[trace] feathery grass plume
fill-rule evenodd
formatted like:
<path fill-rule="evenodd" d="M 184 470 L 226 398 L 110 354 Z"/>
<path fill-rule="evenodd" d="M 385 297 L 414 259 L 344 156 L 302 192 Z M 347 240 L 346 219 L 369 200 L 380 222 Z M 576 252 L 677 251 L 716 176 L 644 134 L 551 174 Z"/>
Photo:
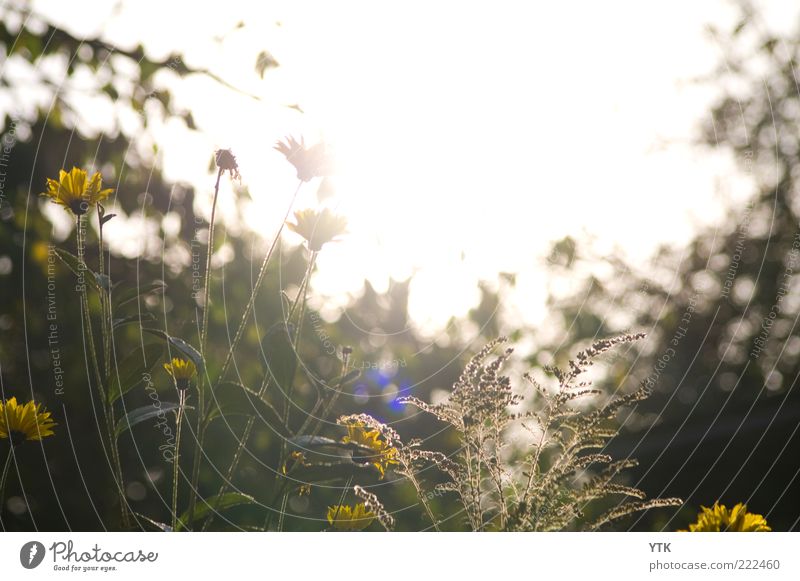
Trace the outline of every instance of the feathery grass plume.
<path fill-rule="evenodd" d="M 394 518 L 386 511 L 383 505 L 375 494 L 369 492 L 357 484 L 354 488 L 354 492 L 357 497 L 362 500 L 367 511 L 373 513 L 385 530 L 389 531 L 393 530 L 395 522 Z"/>
<path fill-rule="evenodd" d="M 398 474 L 406 478 L 413 485 L 422 506 L 432 523 L 434 529 L 438 531 L 438 519 L 434 514 L 423 490 L 419 477 L 419 471 L 435 462 L 441 467 L 447 466 L 448 458 L 437 452 L 420 450 L 421 441 L 416 439 L 404 443 L 395 430 L 366 413 L 340 417 L 336 422 L 347 427 L 349 433 L 341 441 L 353 445 L 353 462 L 369 462 L 379 470 L 381 480 L 385 474 L 385 470 L 391 467 Z M 360 497 L 366 500 L 365 495 Z M 382 521 L 385 527 L 388 525 Z"/>
<path fill-rule="evenodd" d="M 740 502 L 730 509 L 716 501 L 712 508 L 702 507 L 695 523 L 689 525 L 689 532 L 768 532 L 772 530 L 763 515 L 747 512 L 747 506 Z"/>
<path fill-rule="evenodd" d="M 462 444 L 458 453 L 450 459 L 437 452 L 417 450 L 414 455 L 438 467 L 448 479 L 436 489 L 456 493 L 463 507 L 469 527 L 475 530 L 547 531 L 578 529 L 594 530 L 607 523 L 635 512 L 657 507 L 678 505 L 683 502 L 676 498 L 645 500 L 644 491 L 616 482 L 619 472 L 636 465 L 634 460 L 615 461 L 601 450 L 618 433 L 613 421 L 620 409 L 646 399 L 650 392 L 643 388 L 626 395 L 612 397 L 603 404 L 587 411 L 578 403 L 602 393 L 581 378 L 597 356 L 620 344 L 632 342 L 645 336 L 637 334 L 599 341 L 577 355 L 566 370 L 550 368 L 558 384 L 548 390 L 528 374 L 524 376 L 538 394 L 529 410 L 515 413 L 513 409 L 523 402 L 523 396 L 514 392 L 509 378 L 500 372 L 514 350 L 508 348 L 494 358 L 489 358 L 506 339 L 500 338 L 487 344 L 466 366 L 446 401 L 433 406 L 410 396 L 402 400 L 450 425 L 458 434 Z M 509 459 L 510 433 L 519 427 L 530 433 L 533 441 L 528 452 L 519 460 Z M 588 524 L 582 511 L 592 502 L 607 503 L 621 497 L 614 507 Z M 605 465 L 583 484 L 578 484 L 579 477 L 589 475 L 589 469 Z"/>

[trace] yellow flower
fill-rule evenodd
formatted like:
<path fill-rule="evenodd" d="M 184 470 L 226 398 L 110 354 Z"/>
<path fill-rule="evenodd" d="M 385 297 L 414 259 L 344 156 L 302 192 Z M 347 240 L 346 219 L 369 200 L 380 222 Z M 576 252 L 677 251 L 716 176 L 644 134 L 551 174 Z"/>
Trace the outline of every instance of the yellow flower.
<path fill-rule="evenodd" d="M 71 171 L 60 170 L 59 180 L 47 178 L 47 191 L 40 194 L 49 198 L 55 203 L 60 204 L 77 216 L 83 215 L 99 202 L 107 198 L 113 189 L 102 189 L 102 178 L 99 172 L 94 173 L 89 180 L 87 171 L 74 167 Z"/>
<path fill-rule="evenodd" d="M 287 223 L 288 228 L 306 239 L 309 249 L 313 251 L 319 251 L 324 244 L 335 240 L 339 236 L 346 233 L 347 222 L 346 218 L 335 214 L 328 208 L 324 208 L 320 211 L 312 209 L 299 210 L 294 213 L 296 223 Z"/>
<path fill-rule="evenodd" d="M 316 177 L 322 177 L 332 175 L 332 165 L 325 143 L 319 143 L 307 148 L 303 138 L 298 142 L 292 137 L 288 137 L 286 142 L 278 141 L 274 148 L 285 156 L 290 163 L 295 167 L 298 179 L 307 182 Z"/>
<path fill-rule="evenodd" d="M 359 503 L 353 507 L 349 505 L 336 505 L 328 507 L 327 518 L 328 522 L 335 528 L 339 530 L 350 531 L 360 531 L 367 527 L 372 523 L 376 516 L 372 511 L 367 509 L 364 503 Z"/>
<path fill-rule="evenodd" d="M 190 380 L 196 375 L 196 369 L 195 365 L 192 361 L 179 358 L 173 358 L 171 362 L 164 364 L 164 368 L 172 377 L 175 383 L 177 389 L 182 390 L 188 389 Z"/>
<path fill-rule="evenodd" d="M 379 472 L 382 479 L 385 474 L 385 470 L 392 465 L 400 464 L 397 459 L 398 450 L 382 439 L 380 432 L 376 430 L 369 430 L 362 422 L 352 421 L 345 424 L 349 435 L 342 437 L 342 443 L 358 446 L 353 452 L 353 461 L 372 464 Z"/>
<path fill-rule="evenodd" d="M 689 525 L 689 532 L 769 532 L 771 529 L 762 515 L 747 512 L 747 506 L 739 502 L 730 510 L 716 502 L 712 508 L 701 507 L 701 511 L 698 515 L 697 522 Z"/>
<path fill-rule="evenodd" d="M 50 412 L 45 411 L 40 404 L 30 401 L 23 405 L 18 405 L 16 398 L 12 397 L 4 403 L 0 400 L 0 438 L 10 438 L 12 445 L 17 445 L 26 440 L 39 441 L 48 436 L 54 435 L 52 428 L 57 425 L 52 419 Z"/>

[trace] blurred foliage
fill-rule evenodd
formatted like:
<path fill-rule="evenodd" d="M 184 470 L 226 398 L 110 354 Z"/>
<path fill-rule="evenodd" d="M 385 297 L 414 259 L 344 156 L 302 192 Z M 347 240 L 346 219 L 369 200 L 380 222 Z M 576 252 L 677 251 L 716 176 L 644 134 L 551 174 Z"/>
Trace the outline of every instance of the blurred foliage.
<path fill-rule="evenodd" d="M 74 230 L 63 241 L 54 239 L 54 226 L 42 211 L 47 203 L 37 195 L 61 167 L 94 167 L 103 172 L 105 183 L 117 189 L 110 201 L 119 217 L 105 225 L 106 233 L 134 216 L 146 222 L 160 252 L 148 252 L 149 240 L 142 240 L 143 256 L 133 261 L 112 251 L 106 259 L 114 286 L 115 319 L 114 358 L 120 368 L 123 396 L 117 402 L 119 416 L 152 401 L 148 380 L 165 406 L 178 398 L 161 364 L 168 358 L 163 341 L 141 329 L 152 326 L 197 345 L 199 309 L 194 265 L 205 268 L 205 243 L 198 243 L 209 226 L 194 210 L 195 191 L 189 184 L 168 184 L 161 175 L 147 127 L 154 117 L 183 119 L 189 129 L 196 129 L 189 112 L 174 109 L 170 93 L 158 79 L 164 74 L 179 78 L 212 73 L 187 67 L 179 55 L 154 61 L 143 47 L 121 48 L 103 38 L 80 39 L 39 15 L 31 14 L 24 3 L 4 5 L 0 36 L 7 64 L 30 72 L 33 86 L 6 75 L 0 76 L 0 95 L 10 97 L 3 124 L 4 143 L 0 243 L 0 372 L 3 397 L 35 398 L 52 410 L 58 423 L 57 436 L 20 449 L 19 477 L 12 471 L 0 517 L 3 530 L 95 530 L 119 526 L 110 462 L 101 443 L 97 394 L 90 384 L 75 275 L 54 256 L 56 246 L 75 254 Z M 447 346 L 432 344 L 411 332 L 408 323 L 408 281 L 394 283 L 386 294 L 376 293 L 369 284 L 338 321 L 327 322 L 316 311 L 308 314 L 300 347 L 302 373 L 295 387 L 291 431 L 299 429 L 305 412 L 312 410 L 319 381 L 339 374 L 341 346 L 353 346 L 352 364 L 362 372 L 330 417 L 365 410 L 386 421 L 402 420 L 402 430 L 446 439 L 428 419 L 408 416 L 395 401 L 410 391 L 423 397 L 454 382 L 466 358 L 454 325 Z M 234 371 L 215 397 L 226 412 L 213 421 L 206 443 L 208 462 L 200 477 L 201 495 L 215 495 L 253 402 L 229 382 L 257 389 L 267 372 L 282 389 L 292 356 L 287 348 L 282 291 L 295 291 L 307 265 L 304 248 L 282 248 L 282 256 L 273 260 L 255 307 L 257 326 L 251 326 L 235 357 Z M 252 234 L 234 234 L 218 223 L 216 240 L 223 240 L 232 258 L 213 272 L 208 372 L 216 375 L 250 294 L 253 279 L 266 249 L 264 240 Z M 120 434 L 128 501 L 137 513 L 168 523 L 171 465 L 163 458 L 164 434 L 145 421 Z M 235 483 L 265 505 L 275 505 L 275 476 L 283 434 L 267 421 L 257 421 Z M 337 501 L 343 481 L 313 488 L 311 496 L 291 496 L 286 529 L 320 530 L 328 505 Z M 113 102 L 116 115 L 101 132 L 84 122 L 80 99 L 88 96 Z M 266 508 L 240 505 L 215 522 L 215 528 L 262 526 Z M 413 505 L 413 491 L 399 485 L 381 495 L 393 510 Z M 69 81 L 83 71 L 90 70 L 96 86 L 74 91 Z M 398 513 L 399 529 L 414 529 L 419 522 L 416 508 Z M 97 269 L 96 223 L 94 219 L 86 257 L 88 267 Z M 284 405 L 283 392 L 273 384 L 266 398 L 279 410 Z M 479 314 L 486 337 L 494 334 L 493 311 Z M 260 74 L 278 65 L 267 52 L 256 59 Z M 185 436 L 184 471 L 189 471 L 192 433 Z M 119 121 L 132 111 L 139 123 L 132 129 Z M 165 215 L 179 218 L 179 229 L 165 228 Z M 208 175 L 208 196 L 213 189 L 213 176 L 205 166 L 197 174 Z M 325 429 L 338 439 L 343 429 L 332 424 Z M 3 439 L 0 454 L 4 459 L 10 448 Z M 269 407 L 258 410 L 268 420 Z M 140 527 L 153 528 L 143 519 Z"/>
<path fill-rule="evenodd" d="M 616 454 L 634 454 L 642 462 L 634 483 L 654 495 L 681 496 L 688 504 L 668 527 L 685 522 L 687 510 L 718 501 L 733 505 L 740 501 L 767 518 L 774 530 L 796 529 L 800 524 L 800 390 L 800 333 L 797 326 L 800 309 L 800 199 L 797 194 L 800 165 L 800 101 L 796 81 L 800 35 L 782 39 L 764 30 L 750 3 L 740 3 L 740 22 L 730 31 L 709 31 L 724 53 L 718 71 L 707 81 L 720 89 L 720 95 L 702 131 L 700 149 L 729 151 L 757 188 L 746 205 L 729 205 L 724 223 L 700 231 L 686 248 L 661 248 L 647 269 L 637 269 L 613 257 L 595 255 L 586 245 L 571 249 L 566 241 L 555 245 L 550 263 L 551 276 L 568 278 L 576 288 L 568 297 L 551 298 L 550 307 L 570 336 L 543 349 L 561 361 L 569 355 L 562 345 L 605 337 L 630 329 L 649 333 L 642 347 L 634 346 L 626 359 L 610 358 L 612 384 L 627 373 L 633 360 L 634 379 L 654 386 L 656 394 L 638 407 L 637 414 L 628 420 L 628 435 L 615 439 L 611 447 Z M 599 260 L 609 266 L 611 275 L 586 275 Z M 649 516 L 635 525 L 646 530 L 662 525 Z"/>

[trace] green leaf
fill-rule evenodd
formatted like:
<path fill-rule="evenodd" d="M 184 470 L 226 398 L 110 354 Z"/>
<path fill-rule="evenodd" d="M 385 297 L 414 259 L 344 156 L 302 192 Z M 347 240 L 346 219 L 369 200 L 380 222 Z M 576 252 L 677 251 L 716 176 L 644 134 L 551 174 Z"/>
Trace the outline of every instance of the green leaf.
<path fill-rule="evenodd" d="M 178 404 L 171 402 L 161 402 L 160 406 L 148 405 L 134 409 L 118 421 L 115 430 L 115 438 L 118 438 L 120 435 L 134 426 L 147 420 L 169 412 L 177 410 Z"/>
<path fill-rule="evenodd" d="M 151 313 L 142 313 L 141 316 L 138 313 L 119 318 L 113 319 L 112 323 L 112 327 L 116 329 L 122 326 L 133 323 L 139 323 L 150 322 L 155 321 L 155 316 Z"/>
<path fill-rule="evenodd" d="M 144 346 L 144 350 L 136 349 L 123 358 L 116 368 L 116 373 L 112 373 L 112 377 L 108 394 L 108 401 L 112 403 L 138 385 L 142 380 L 144 374 L 150 371 L 163 354 L 163 346 L 159 344 L 149 344 Z"/>
<path fill-rule="evenodd" d="M 230 492 L 222 495 L 216 495 L 206 499 L 202 499 L 197 503 L 194 514 L 194 520 L 199 521 L 211 515 L 214 511 L 218 512 L 233 507 L 246 504 L 255 504 L 255 499 L 251 496 L 235 492 Z M 180 530 L 190 525 L 188 511 L 180 516 L 176 530 Z"/>
<path fill-rule="evenodd" d="M 165 332 L 159 329 L 147 328 L 143 328 L 142 330 L 159 337 L 167 341 L 171 348 L 177 350 L 180 354 L 189 359 L 195 364 L 198 374 L 202 373 L 204 368 L 204 361 L 202 356 L 197 349 L 182 339 L 172 336 Z"/>
<path fill-rule="evenodd" d="M 301 435 L 287 439 L 290 449 L 306 453 L 309 458 L 316 448 L 324 448 L 335 449 L 341 452 L 345 452 L 344 457 L 348 457 L 352 462 L 346 462 L 343 464 L 354 464 L 360 466 L 366 464 L 371 464 L 370 459 L 375 457 L 375 450 L 352 442 L 343 442 L 320 436 L 306 435 Z M 329 456 L 332 454 L 326 451 L 325 454 Z M 316 467 L 320 464 L 312 464 Z"/>
<path fill-rule="evenodd" d="M 362 464 L 351 462 L 337 462 L 333 463 L 317 463 L 299 466 L 290 472 L 290 477 L 295 480 L 305 483 L 312 483 L 337 479 L 346 479 L 352 477 L 357 477 L 364 474 L 370 473 L 373 469 L 370 464 Z"/>
<path fill-rule="evenodd" d="M 102 288 L 99 284 L 99 275 L 90 269 L 85 262 L 82 263 L 76 256 L 65 250 L 56 248 L 55 252 L 58 257 L 75 275 L 91 284 L 98 291 Z"/>
<path fill-rule="evenodd" d="M 313 447 L 328 446 L 349 448 L 350 444 L 346 445 L 332 439 L 320 436 L 306 435 L 301 435 L 295 437 L 289 438 L 288 442 L 292 448 L 302 451 Z"/>
<path fill-rule="evenodd" d="M 172 526 L 153 520 L 146 516 L 134 511 L 134 515 L 138 518 L 150 524 L 157 529 L 161 530 L 163 532 L 172 532 Z"/>

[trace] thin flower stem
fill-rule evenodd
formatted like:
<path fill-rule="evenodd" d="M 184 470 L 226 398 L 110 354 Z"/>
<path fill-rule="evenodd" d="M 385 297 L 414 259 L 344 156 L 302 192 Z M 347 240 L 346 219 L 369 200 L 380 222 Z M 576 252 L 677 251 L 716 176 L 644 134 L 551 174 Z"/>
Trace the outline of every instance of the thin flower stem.
<path fill-rule="evenodd" d="M 345 355 L 341 375 L 336 390 L 328 406 L 325 410 L 326 414 L 330 409 L 341 391 L 343 380 L 348 371 L 349 358 Z M 288 477 L 299 464 L 296 460 L 290 468 L 286 471 L 276 494 L 269 506 L 273 506 L 279 497 L 283 494 L 285 489 L 288 484 Z M 269 511 L 265 520 L 264 529 L 266 530 L 271 523 L 274 511 Z M 299 433 L 304 433 L 314 413 L 313 411 L 304 424 Z M 312 435 L 315 435 L 322 426 L 322 421 L 320 421 Z M 276 485 L 280 474 L 276 471 Z M 285 451 L 281 454 L 284 455 Z"/>
<path fill-rule="evenodd" d="M 343 488 L 334 512 L 331 519 L 334 523 L 330 523 L 332 528 L 334 528 L 333 525 L 336 521 L 341 511 L 347 492 L 352 484 L 353 476 L 351 475 Z"/>
<path fill-rule="evenodd" d="M 299 361 L 300 357 L 298 352 L 299 342 L 301 337 L 307 299 L 307 293 L 310 279 L 316 261 L 317 255 L 317 251 L 312 251 L 308 266 L 297 297 L 294 302 L 289 312 L 287 320 L 287 328 L 299 304 L 299 313 L 297 321 L 297 327 L 293 341 L 293 353 L 296 361 Z M 291 409 L 291 401 L 294 382 L 292 376 L 286 389 L 286 394 L 284 410 L 284 424 L 288 431 L 290 421 Z"/>
<path fill-rule="evenodd" d="M 84 282 L 81 286 L 81 304 L 86 332 L 86 337 L 98 392 L 106 426 L 110 456 L 112 461 L 115 482 L 120 502 L 120 507 L 123 526 L 126 530 L 130 528 L 130 524 L 122 477 L 122 471 L 120 459 L 117 452 L 113 429 L 112 418 L 109 412 L 109 407 L 96 350 L 89 306 L 87 286 Z M 79 263 L 85 266 L 85 242 L 83 234 L 83 223 L 82 216 L 78 216 L 76 238 L 78 257 Z"/>
<path fill-rule="evenodd" d="M 297 327 L 292 343 L 293 354 L 295 358 L 295 362 L 299 361 L 300 357 L 298 351 L 299 341 L 301 336 L 307 296 L 308 284 L 316 261 L 317 251 L 312 251 L 308 266 L 301 284 L 298 294 L 290 308 L 286 322 L 287 330 L 294 314 L 297 310 L 298 305 L 300 305 L 300 313 L 298 318 Z M 294 371 L 287 387 L 284 402 L 284 415 L 283 419 L 284 425 L 288 433 L 291 433 L 290 428 L 291 402 L 293 390 L 294 380 L 293 376 L 297 367 L 295 366 Z M 284 457 L 286 453 L 286 440 L 282 441 L 281 457 Z"/>
<path fill-rule="evenodd" d="M 500 508 L 500 529 L 505 530 L 508 512 L 507 505 L 502 482 L 502 475 L 497 468 L 494 468 L 487 464 L 487 469 L 490 474 L 497 491 Z"/>
<path fill-rule="evenodd" d="M 247 421 L 232 461 L 217 495 L 217 503 L 229 488 L 232 482 L 233 475 L 249 438 L 254 424 L 254 418 L 250 417 Z M 301 300 L 305 303 L 305 294 L 316 257 L 317 253 L 313 251 L 309 264 L 299 290 L 298 295 L 289 311 L 287 319 L 287 327 Z M 287 388 L 287 396 L 284 408 L 284 425 L 288 434 L 289 410 L 289 400 L 291 396 L 292 382 Z M 259 398 L 263 397 L 269 384 L 268 376 L 265 378 L 258 393 Z M 303 323 L 299 322 L 293 346 L 294 353 L 296 357 L 300 329 Z M 211 515 L 204 525 L 203 530 L 207 529 L 213 520 L 216 506 L 211 510 Z M 285 438 L 282 445 L 281 457 L 285 456 L 285 446 L 286 442 Z M 305 307 L 301 307 L 301 318 Z"/>
<path fill-rule="evenodd" d="M 198 495 L 197 490 L 202 453 L 203 437 L 203 427 L 205 416 L 205 381 L 208 371 L 205 363 L 210 305 L 211 261 L 213 251 L 213 239 L 216 210 L 220 181 L 224 170 L 221 166 L 218 171 L 215 184 L 211 215 L 209 224 L 205 275 L 202 323 L 200 333 L 200 352 L 203 359 L 204 367 L 198 378 L 198 399 L 196 441 L 194 451 L 191 487 L 188 514 L 188 521 L 192 524 Z"/>
<path fill-rule="evenodd" d="M 236 451 L 217 494 L 215 502 L 212 504 L 209 516 L 203 526 L 203 531 L 207 530 L 211 525 L 217 512 L 218 506 L 221 501 L 223 496 L 228 490 L 232 482 L 233 476 L 240 460 L 245 446 L 250 436 L 255 418 L 251 415 L 247 420 L 243 433 L 239 440 Z"/>
<path fill-rule="evenodd" d="M 104 368 L 106 378 L 110 377 L 110 353 L 111 339 L 110 335 L 112 327 L 110 296 L 110 273 L 108 279 L 108 293 L 104 287 L 99 294 L 101 303 L 101 309 L 103 314 L 102 321 Z M 98 224 L 99 248 L 98 253 L 99 273 L 102 281 L 104 279 L 105 271 L 103 225 L 103 218 L 101 212 L 98 210 Z"/>
<path fill-rule="evenodd" d="M 547 434 L 550 428 L 552 420 L 552 410 L 550 406 L 548 406 L 547 413 L 547 421 L 541 426 L 542 432 L 536 448 L 535 454 L 530 461 L 530 469 L 522 499 L 528 504 L 529 493 L 533 484 L 535 476 L 539 474 L 539 461 Z M 529 514 L 530 509 L 527 509 L 525 517 Z"/>
<path fill-rule="evenodd" d="M 290 467 L 286 469 L 285 473 L 276 493 L 268 506 L 270 507 L 274 506 L 279 497 L 283 497 L 282 504 L 284 504 L 288 496 L 287 488 L 289 484 L 289 477 L 297 467 L 301 465 L 301 460 L 295 460 Z M 264 525 L 264 530 L 267 530 L 272 521 L 273 516 L 275 512 L 274 510 L 270 510 L 267 514 Z M 276 481 L 277 483 L 278 474 L 276 471 Z"/>
<path fill-rule="evenodd" d="M 265 278 L 267 270 L 267 266 L 276 248 L 281 236 L 284 227 L 301 187 L 304 182 L 300 181 L 291 199 L 290 203 L 282 220 L 277 233 L 263 261 L 257 278 L 233 340 L 228 350 L 225 360 L 215 383 L 215 387 L 222 381 L 233 359 L 234 354 L 244 334 L 244 330 L 254 309 L 256 299 Z"/>
<path fill-rule="evenodd" d="M 102 315 L 101 320 L 101 329 L 103 348 L 103 353 L 104 377 L 109 378 L 109 368 L 108 345 L 106 327 L 107 322 L 106 311 L 106 295 L 101 287 L 99 294 Z M 102 226 L 102 221 L 98 212 L 98 265 L 101 282 L 104 278 L 103 239 Z"/>
<path fill-rule="evenodd" d="M 179 460 L 180 456 L 181 429 L 185 407 L 186 395 L 184 390 L 179 390 L 179 404 L 176 417 L 176 427 L 175 450 L 173 461 L 173 479 L 172 502 L 172 531 L 177 530 L 178 522 L 178 494 L 179 482 L 180 464 Z"/>
<path fill-rule="evenodd" d="M 324 425 L 324 423 L 333 408 L 341 393 L 344 378 L 347 374 L 348 367 L 346 358 L 345 357 L 344 367 L 339 381 L 330 398 L 319 417 L 317 417 L 317 411 L 322 404 L 322 399 L 318 399 L 314 407 L 297 433 L 301 434 L 305 434 L 309 426 L 313 420 L 317 419 L 317 424 L 311 432 L 310 436 L 316 436 Z"/>
<path fill-rule="evenodd" d="M 287 329 L 289 323 L 299 304 L 300 307 L 295 335 L 293 342 L 293 354 L 295 358 L 295 362 L 299 361 L 298 347 L 302 331 L 303 321 L 307 296 L 307 291 L 309 282 L 317 256 L 317 251 L 312 251 L 308 266 L 298 294 L 289 312 L 287 320 Z M 289 428 L 290 420 L 292 389 L 294 382 L 294 378 L 290 377 L 289 384 L 286 389 L 286 393 L 284 409 L 284 425 L 288 433 L 291 433 Z M 288 499 L 289 493 L 287 489 L 283 494 L 279 516 L 278 531 L 282 531 L 284 522 L 285 509 Z M 287 439 L 283 439 L 281 449 L 281 458 L 285 457 L 286 451 Z M 284 490 L 288 481 L 284 480 Z M 296 372 L 296 365 L 292 376 Z"/>
<path fill-rule="evenodd" d="M 286 511 L 286 507 L 288 502 L 288 491 L 283 494 L 281 504 L 279 515 L 278 528 L 278 532 L 282 532 L 283 528 Z"/>
<path fill-rule="evenodd" d="M 110 267 L 108 276 L 104 278 L 105 272 L 104 243 L 103 232 L 104 222 L 103 218 L 106 213 L 98 203 L 98 223 L 99 249 L 98 253 L 99 271 L 102 280 L 107 280 L 107 287 L 101 288 L 99 294 L 101 303 L 102 321 L 101 331 L 103 336 L 103 353 L 104 369 L 106 381 L 110 381 L 111 369 L 111 351 L 113 327 L 113 319 L 110 288 L 111 290 Z M 124 487 L 123 474 L 117 439 L 112 437 L 110 445 L 117 479 L 120 487 Z M 107 401 L 107 397 L 104 401 L 108 406 L 107 414 L 109 423 L 112 427 L 116 424 L 115 413 L 113 403 Z M 129 530 L 130 526 L 129 514 L 126 508 L 127 502 L 122 495 L 121 500 L 123 504 L 122 515 L 124 528 Z"/>
<path fill-rule="evenodd" d="M 321 415 L 316 418 L 316 411 L 321 403 L 321 401 L 318 402 L 301 427 L 298 433 L 304 434 L 313 420 L 316 419 L 319 421 L 310 435 L 316 436 L 323 426 L 330 412 L 333 408 L 341 393 L 345 376 L 349 373 L 349 358 L 346 354 L 343 358 L 343 365 L 339 381 Z"/>
<path fill-rule="evenodd" d="M 213 251 L 213 239 L 216 209 L 218 197 L 220 181 L 224 170 L 220 166 L 216 179 L 212 207 L 211 216 L 209 224 L 205 276 L 204 296 L 203 305 L 203 315 L 200 339 L 201 354 L 205 357 L 205 347 L 207 342 L 209 311 L 210 313 L 210 290 L 211 268 L 211 262 Z"/>
<path fill-rule="evenodd" d="M 325 421 L 333 408 L 341 393 L 341 380 L 339 384 L 319 417 L 315 417 L 318 406 L 315 407 L 309 415 L 298 433 L 303 434 L 305 433 L 309 425 L 314 419 L 318 420 L 314 428 L 309 435 L 316 436 L 324 425 Z"/>
<path fill-rule="evenodd" d="M 98 293 L 101 307 L 101 330 L 103 349 L 104 376 L 107 382 L 110 377 L 110 312 L 109 297 L 101 286 Z M 98 211 L 98 222 L 99 242 L 98 257 L 100 280 L 104 281 L 103 235 L 103 226 L 102 219 Z M 114 425 L 113 406 L 108 406 L 109 421 Z M 102 399 L 105 405 L 106 398 Z"/>
<path fill-rule="evenodd" d="M 287 323 L 291 321 L 299 305 L 303 311 L 304 310 L 308 287 L 311 275 L 318 255 L 317 251 L 312 251 L 310 256 L 308 265 L 299 289 L 298 294 L 289 311 L 287 318 Z"/>
<path fill-rule="evenodd" d="M 413 466 L 406 464 L 404 467 L 404 472 L 406 476 L 412 484 L 427 514 L 431 521 L 435 531 L 440 532 L 437 520 L 426 498 L 426 496 L 415 476 Z"/>
<path fill-rule="evenodd" d="M 478 469 L 479 473 L 481 464 L 485 465 L 488 478 L 495 487 L 498 494 L 499 514 L 500 529 L 504 530 L 506 521 L 507 509 L 505 497 L 502 484 L 502 475 L 498 467 L 491 462 L 492 457 L 478 451 L 477 453 Z M 485 442 L 491 437 L 485 434 L 483 426 L 479 426 L 477 442 Z M 492 437 L 494 442 L 500 442 L 499 433 L 496 432 Z M 484 528 L 493 518 L 483 524 Z M 494 421 L 498 421 L 496 417 Z"/>
<path fill-rule="evenodd" d="M 353 480 L 353 475 L 350 475 L 343 488 L 337 504 L 337 507 L 331 519 L 335 522 L 338 517 L 344 502 L 344 500 Z M 283 526 L 285 513 L 285 509 L 288 499 L 289 492 L 287 491 L 283 493 L 281 508 L 279 513 L 278 532 L 283 531 Z M 272 512 L 270 512 L 267 517 L 264 528 L 268 526 Z"/>
<path fill-rule="evenodd" d="M 469 501 L 464 503 L 467 514 L 473 531 L 479 531 L 482 527 L 480 524 L 482 520 L 480 505 L 479 479 L 478 482 L 478 490 L 476 491 L 475 481 L 472 474 L 472 462 L 469 450 L 469 443 L 467 442 L 464 447 L 465 461 L 465 466 L 467 473 L 467 480 L 469 484 L 469 492 L 471 497 Z M 477 517 L 475 513 L 476 504 L 477 506 Z"/>
<path fill-rule="evenodd" d="M 280 239 L 285 223 L 288 218 L 303 182 L 301 180 L 295 189 L 288 207 L 269 249 L 263 260 L 249 299 L 233 340 L 228 350 L 225 360 L 214 384 L 216 388 L 223 379 L 233 360 L 234 354 L 244 334 L 245 328 L 254 309 L 257 297 L 266 275 L 267 267 Z M 205 429 L 205 417 L 208 413 L 199 405 L 198 412 L 203 422 L 198 424 L 197 441 L 194 457 L 191 486 L 191 492 L 189 510 L 189 520 L 192 520 L 196 503 L 200 463 L 200 455 Z"/>
<path fill-rule="evenodd" d="M 81 300 L 84 322 L 86 328 L 87 342 L 89 348 L 92 365 L 106 423 L 108 425 L 109 419 L 107 413 L 106 397 L 103 387 L 102 377 L 99 366 L 95 345 L 90 313 L 87 288 L 86 283 L 81 285 Z M 79 264 L 85 265 L 84 254 L 83 223 L 82 217 L 77 217 L 77 226 L 76 239 Z"/>
<path fill-rule="evenodd" d="M 7 480 L 8 475 L 14 454 L 14 449 L 12 444 L 9 450 L 0 479 L 0 514 L 2 512 L 4 501 L 5 488 Z"/>
<path fill-rule="evenodd" d="M 233 477 L 245 447 L 249 439 L 255 420 L 255 416 L 249 416 L 242 434 L 239 440 L 236 451 L 227 471 L 225 477 L 216 497 L 217 499 L 212 507 L 209 517 L 203 525 L 203 531 L 207 530 L 211 525 L 217 512 L 218 504 L 231 485 Z M 257 394 L 258 399 L 263 399 L 269 385 L 269 377 L 270 376 L 266 375 Z"/>

